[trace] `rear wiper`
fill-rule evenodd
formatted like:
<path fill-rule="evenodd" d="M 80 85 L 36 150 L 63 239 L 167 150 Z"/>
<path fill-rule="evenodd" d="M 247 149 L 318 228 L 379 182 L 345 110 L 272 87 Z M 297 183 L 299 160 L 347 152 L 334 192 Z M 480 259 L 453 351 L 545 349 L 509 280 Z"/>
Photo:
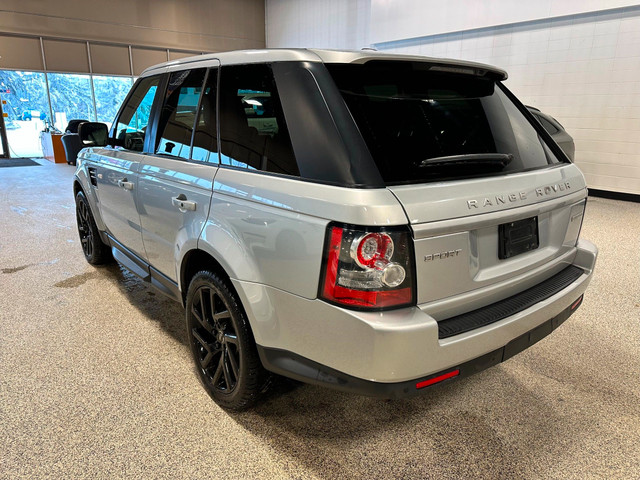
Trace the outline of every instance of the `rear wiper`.
<path fill-rule="evenodd" d="M 483 154 L 471 154 L 437 157 L 426 159 L 419 163 L 418 167 L 436 167 L 461 165 L 484 166 L 491 168 L 497 168 L 501 169 L 507 166 L 515 157 L 511 154 L 489 153 Z"/>

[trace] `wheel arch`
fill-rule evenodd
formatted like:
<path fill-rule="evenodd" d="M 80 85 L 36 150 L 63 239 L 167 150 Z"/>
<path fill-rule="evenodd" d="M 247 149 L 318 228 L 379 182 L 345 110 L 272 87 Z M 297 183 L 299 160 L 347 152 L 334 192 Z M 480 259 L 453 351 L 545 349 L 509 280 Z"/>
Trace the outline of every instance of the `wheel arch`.
<path fill-rule="evenodd" d="M 215 259 L 210 253 L 200 249 L 192 249 L 183 256 L 180 267 L 180 283 L 183 306 L 186 306 L 186 299 L 189 285 L 192 279 L 199 271 L 208 270 L 218 274 L 225 279 L 232 290 L 237 296 L 235 289 L 228 273 L 218 260 Z"/>
<path fill-rule="evenodd" d="M 259 343 L 264 336 L 263 329 L 273 327 L 273 321 L 262 322 L 255 316 L 255 306 L 256 288 L 260 290 L 264 288 L 256 275 L 258 269 L 251 259 L 241 251 L 231 248 L 224 250 L 224 254 L 213 246 L 219 243 L 204 242 L 201 237 L 198 243 L 198 247 L 187 251 L 180 262 L 178 273 L 178 280 L 181 293 L 182 304 L 186 308 L 189 284 L 197 272 L 204 270 L 209 270 L 221 276 L 226 282 L 230 290 L 235 296 L 239 306 L 245 314 L 255 340 Z M 260 308 L 271 311 L 270 305 L 265 306 L 262 302 L 269 302 L 268 298 L 258 295 L 261 299 Z M 251 286 L 250 291 L 247 290 L 247 286 Z"/>
<path fill-rule="evenodd" d="M 83 188 L 80 182 L 76 177 L 73 182 L 73 185 L 74 199 L 75 197 L 79 191 L 82 191 L 85 195 L 86 197 L 86 193 Z"/>
<path fill-rule="evenodd" d="M 106 226 L 102 218 L 100 209 L 98 203 L 97 195 L 90 186 L 84 170 L 78 170 L 73 181 L 73 188 L 74 200 L 78 193 L 78 192 L 82 192 L 88 200 L 91 211 L 99 231 L 102 238 L 103 242 L 108 243 L 106 236 L 104 233 L 106 230 Z"/>

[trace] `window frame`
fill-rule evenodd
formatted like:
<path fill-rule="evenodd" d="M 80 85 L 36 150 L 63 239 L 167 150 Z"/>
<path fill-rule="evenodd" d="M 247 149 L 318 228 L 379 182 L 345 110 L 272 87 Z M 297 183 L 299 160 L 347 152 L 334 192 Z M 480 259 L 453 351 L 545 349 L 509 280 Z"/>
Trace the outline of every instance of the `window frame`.
<path fill-rule="evenodd" d="M 221 166 L 220 157 L 220 149 L 221 145 L 220 138 L 220 118 L 219 113 L 221 65 L 220 62 L 217 66 L 207 67 L 202 87 L 202 93 L 199 99 L 191 137 L 189 161 L 195 163 L 214 166 L 218 167 Z M 215 107 L 216 129 L 216 162 L 193 159 L 193 152 L 196 129 L 200 119 L 202 100 L 203 99 L 206 86 L 212 71 L 215 71 L 216 77 L 216 102 Z"/>
<path fill-rule="evenodd" d="M 159 96 L 153 133 L 153 140 L 149 145 L 149 149 L 148 153 L 158 157 L 182 161 L 192 161 L 193 145 L 195 130 L 200 114 L 200 109 L 205 86 L 209 76 L 210 71 L 212 67 L 198 67 L 194 68 L 186 68 L 164 73 L 164 85 L 161 96 Z M 166 102 L 166 94 L 171 75 L 180 72 L 193 72 L 198 70 L 204 70 L 203 82 L 200 86 L 201 90 L 196 107 L 196 113 L 191 128 L 191 132 L 189 146 L 189 156 L 186 158 L 175 155 L 164 153 L 158 153 L 156 150 L 159 144 L 163 132 L 159 132 L 159 123 L 162 111 Z M 195 160 L 195 162 L 202 163 L 211 163 L 209 162 L 202 162 Z M 217 123 L 215 128 L 218 129 Z M 216 120 L 217 118 L 217 110 L 216 112 Z"/>

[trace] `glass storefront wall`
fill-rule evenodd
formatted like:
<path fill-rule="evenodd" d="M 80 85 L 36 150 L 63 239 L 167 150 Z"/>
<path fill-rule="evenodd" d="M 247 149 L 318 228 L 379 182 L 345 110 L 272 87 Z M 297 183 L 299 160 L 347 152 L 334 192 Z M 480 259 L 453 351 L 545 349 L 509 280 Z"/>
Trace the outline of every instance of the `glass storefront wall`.
<path fill-rule="evenodd" d="M 39 134 L 44 128 L 49 116 L 49 106 L 46 88 L 45 74 L 40 72 L 0 70 L 0 99 L 7 102 L 3 106 L 3 110 L 7 115 L 5 122 L 9 146 L 9 153 L 11 157 L 38 157 L 42 155 L 40 144 Z"/>
<path fill-rule="evenodd" d="M 105 123 L 110 127 L 120 107 L 132 85 L 132 77 L 104 76 L 93 76 L 93 81 L 95 97 L 97 121 Z"/>
<path fill-rule="evenodd" d="M 0 99 L 6 101 L 2 108 L 7 114 L 5 121 L 11 157 L 42 157 L 39 135 L 48 123 L 63 133 L 70 119 L 81 119 L 103 122 L 110 126 L 117 113 L 133 82 L 132 77 L 122 76 L 87 75 L 60 73 L 47 73 L 37 72 L 0 70 Z M 49 95 L 47 95 L 47 80 L 49 85 Z M 51 109 L 49 104 L 51 98 Z"/>
<path fill-rule="evenodd" d="M 53 124 L 59 131 L 64 132 L 69 121 L 73 119 L 83 119 L 89 121 L 94 121 L 95 117 L 95 110 L 92 97 L 91 84 L 91 79 L 89 75 L 50 73 L 47 74 L 53 117 Z"/>

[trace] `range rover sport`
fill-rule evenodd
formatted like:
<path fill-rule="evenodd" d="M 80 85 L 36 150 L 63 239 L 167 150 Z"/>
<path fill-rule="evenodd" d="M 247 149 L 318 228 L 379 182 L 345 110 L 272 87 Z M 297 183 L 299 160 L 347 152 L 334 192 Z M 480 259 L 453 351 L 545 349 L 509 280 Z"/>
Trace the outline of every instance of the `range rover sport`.
<path fill-rule="evenodd" d="M 189 343 L 201 381 L 214 400 L 227 409 L 242 410 L 256 402 L 271 372 L 346 391 L 381 397 L 411 396 L 500 363 L 540 340 L 569 317 L 579 307 L 595 266 L 597 247 L 579 238 L 587 196 L 584 176 L 503 83 L 507 76 L 501 69 L 469 62 L 371 52 L 346 52 L 299 49 L 226 52 L 189 58 L 150 67 L 137 79 L 107 135 L 106 124 L 84 123 L 80 128 L 81 137 L 94 143 L 80 152 L 74 182 L 78 228 L 85 258 L 93 265 L 115 260 L 185 306 Z"/>

